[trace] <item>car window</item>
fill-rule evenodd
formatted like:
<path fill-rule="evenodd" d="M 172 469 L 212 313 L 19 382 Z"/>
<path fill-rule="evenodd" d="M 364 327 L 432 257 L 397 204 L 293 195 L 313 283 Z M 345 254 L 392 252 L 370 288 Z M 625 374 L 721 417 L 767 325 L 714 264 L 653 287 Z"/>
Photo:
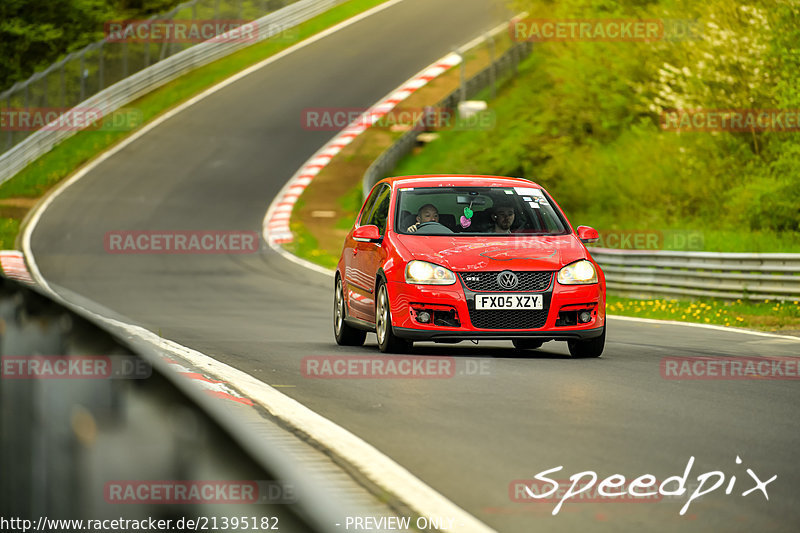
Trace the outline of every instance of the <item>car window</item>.
<path fill-rule="evenodd" d="M 366 225 L 371 224 L 377 226 L 381 235 L 383 235 L 387 224 L 391 197 L 391 188 L 385 184 L 383 188 L 376 197 L 375 206 L 366 221 L 361 225 Z"/>
<path fill-rule="evenodd" d="M 381 185 L 373 188 L 369 196 L 362 209 L 361 214 L 361 218 L 358 225 L 366 225 L 366 221 L 369 217 L 373 208 L 377 198 L 385 185 Z"/>
<path fill-rule="evenodd" d="M 430 235 L 456 233 L 465 236 L 479 236 L 489 234 L 524 234 L 557 235 L 569 233 L 568 226 L 550 198 L 542 189 L 531 187 L 423 187 L 400 189 L 398 193 L 396 228 L 398 232 L 419 235 Z M 438 224 L 429 224 L 410 233 L 407 229 L 414 221 L 415 215 L 422 206 L 432 206 L 438 214 Z"/>

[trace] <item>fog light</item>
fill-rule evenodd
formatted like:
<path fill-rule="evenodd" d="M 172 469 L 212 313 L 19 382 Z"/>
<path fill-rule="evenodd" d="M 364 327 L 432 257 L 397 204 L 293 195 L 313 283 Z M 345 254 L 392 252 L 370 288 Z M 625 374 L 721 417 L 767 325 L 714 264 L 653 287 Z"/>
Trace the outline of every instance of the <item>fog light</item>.
<path fill-rule="evenodd" d="M 431 319 L 431 317 L 430 313 L 425 311 L 422 311 L 417 314 L 417 320 L 422 323 L 429 323 Z"/>
<path fill-rule="evenodd" d="M 580 322 L 583 323 L 587 323 L 591 321 L 592 319 L 592 315 L 590 311 L 586 310 L 579 312 L 578 317 Z"/>

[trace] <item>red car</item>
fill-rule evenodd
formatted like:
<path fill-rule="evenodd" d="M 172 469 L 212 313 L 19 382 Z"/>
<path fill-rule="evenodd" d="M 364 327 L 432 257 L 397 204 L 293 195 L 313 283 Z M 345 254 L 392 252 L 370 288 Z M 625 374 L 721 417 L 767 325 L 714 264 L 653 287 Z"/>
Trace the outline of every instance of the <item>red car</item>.
<path fill-rule="evenodd" d="M 605 277 L 583 244 L 598 239 L 597 230 L 580 225 L 575 232 L 556 202 L 538 185 L 526 179 L 488 176 L 433 176 L 389 177 L 376 184 L 366 200 L 351 231 L 347 235 L 335 276 L 334 331 L 337 344 L 352 346 L 363 345 L 367 331 L 376 333 L 381 352 L 403 353 L 409 350 L 414 341 L 457 342 L 464 340 L 511 340 L 517 349 L 534 349 L 551 340 L 565 340 L 573 357 L 600 357 L 605 343 Z"/>

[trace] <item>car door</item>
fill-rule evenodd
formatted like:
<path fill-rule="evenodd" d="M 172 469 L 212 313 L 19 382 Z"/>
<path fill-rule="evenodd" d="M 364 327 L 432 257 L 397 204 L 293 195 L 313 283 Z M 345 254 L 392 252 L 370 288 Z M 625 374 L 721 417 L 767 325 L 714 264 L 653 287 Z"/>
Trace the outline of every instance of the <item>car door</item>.
<path fill-rule="evenodd" d="M 373 322 L 375 318 L 375 284 L 377 272 L 384 261 L 386 254 L 381 242 L 355 242 L 352 253 L 350 270 L 348 280 L 351 286 L 350 301 L 350 312 L 354 317 Z M 388 222 L 389 209 L 391 201 L 391 187 L 383 183 L 377 191 L 375 202 L 365 219 L 363 214 L 359 225 L 376 225 L 382 238 L 385 234 Z"/>
<path fill-rule="evenodd" d="M 344 296 L 348 309 L 348 313 L 350 316 L 363 319 L 363 313 L 359 313 L 359 308 L 358 300 L 362 298 L 363 288 L 368 284 L 360 276 L 360 272 L 357 268 L 355 260 L 359 251 L 356 248 L 360 243 L 352 238 L 352 232 L 345 240 L 343 252 L 343 258 L 344 268 L 343 272 L 344 282 L 343 284 Z M 363 205 L 355 224 L 354 229 L 366 224 L 374 207 L 377 198 L 379 194 L 383 189 L 383 185 L 376 185 L 372 190 Z M 353 307 L 355 302 L 356 308 Z M 358 287 L 362 287 L 361 291 Z"/>

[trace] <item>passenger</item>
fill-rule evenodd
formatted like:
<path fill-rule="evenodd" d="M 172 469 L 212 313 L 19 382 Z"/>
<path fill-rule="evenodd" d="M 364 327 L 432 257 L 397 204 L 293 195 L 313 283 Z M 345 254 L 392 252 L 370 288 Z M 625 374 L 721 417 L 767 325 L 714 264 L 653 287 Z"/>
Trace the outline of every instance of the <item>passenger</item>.
<path fill-rule="evenodd" d="M 432 204 L 424 204 L 418 211 L 417 218 L 416 216 L 417 223 L 407 228 L 407 231 L 412 233 L 417 231 L 419 225 L 426 222 L 439 222 L 439 216 L 438 209 Z"/>

